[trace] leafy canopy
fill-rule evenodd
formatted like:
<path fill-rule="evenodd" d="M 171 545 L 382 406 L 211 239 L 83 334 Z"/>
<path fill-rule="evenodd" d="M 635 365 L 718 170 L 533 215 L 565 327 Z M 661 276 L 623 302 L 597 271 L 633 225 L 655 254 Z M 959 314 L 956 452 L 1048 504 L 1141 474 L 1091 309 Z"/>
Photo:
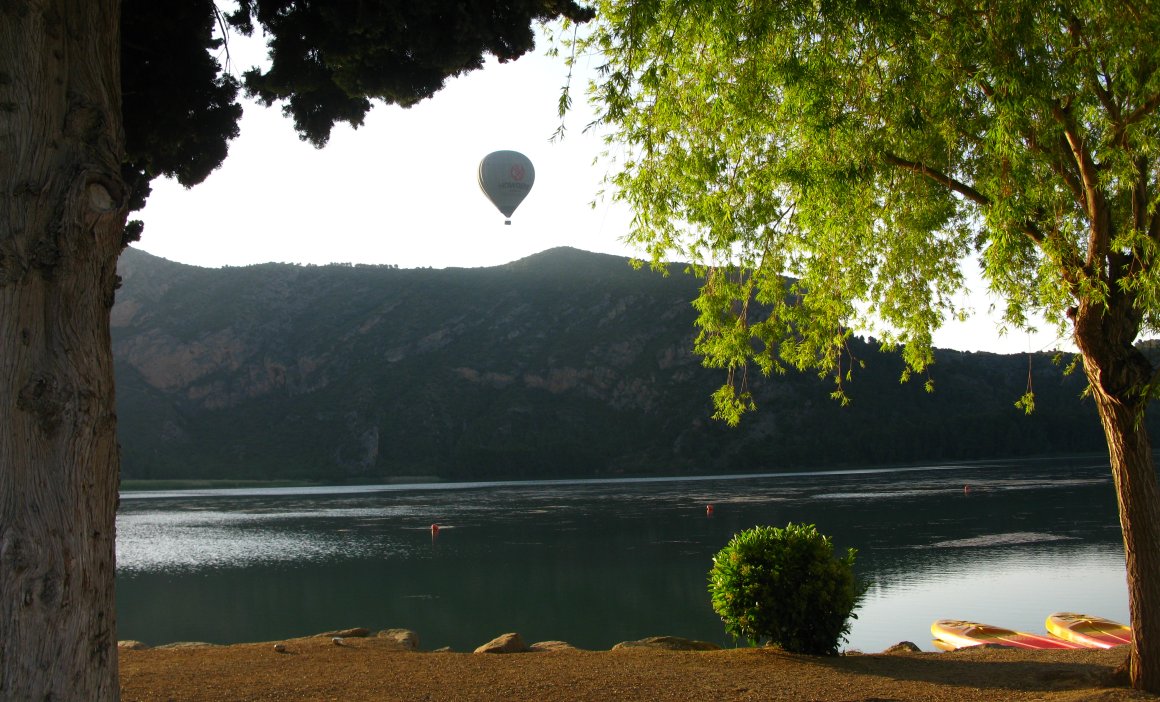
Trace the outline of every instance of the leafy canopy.
<path fill-rule="evenodd" d="M 233 12 L 222 15 L 211 0 L 187 0 L 177 4 L 150 0 L 124 0 L 122 8 L 122 75 L 126 157 L 122 175 L 133 189 L 132 209 L 143 208 L 152 178 L 169 175 L 187 187 L 203 181 L 227 157 L 229 141 L 237 136 L 242 109 L 236 99 L 240 88 L 266 105 L 281 104 L 302 138 L 318 147 L 325 145 L 335 124 L 343 121 L 358 128 L 375 100 L 407 107 L 435 94 L 447 79 L 482 67 L 488 53 L 503 61 L 517 58 L 535 47 L 532 23 L 561 17 L 584 22 L 592 13 L 571 0 L 423 0 L 363 0 L 359 2 L 313 2 L 309 0 L 239 0 Z M 270 64 L 266 69 L 251 68 L 240 79 L 227 70 L 228 44 L 220 37 L 232 30 L 248 35 L 260 28 L 268 41 Z M 129 224 L 127 240 L 140 236 L 140 222 Z"/>
<path fill-rule="evenodd" d="M 718 416 L 734 423 L 752 404 L 743 373 L 754 362 L 765 374 L 792 366 L 834 375 L 839 387 L 854 364 L 845 344 L 857 326 L 902 349 L 909 371 L 922 372 L 932 360 L 931 333 L 949 318 L 966 314 L 955 302 L 964 285 L 963 260 L 978 253 L 990 290 L 1005 300 L 1005 324 L 1024 329 L 1034 311 L 1062 329 L 1079 309 L 1099 311 L 1104 338 L 1129 346 L 1140 330 L 1158 329 L 1160 274 L 1155 264 L 1160 231 L 1157 191 L 1160 132 L 1160 10 L 1154 2 L 1012 0 L 980 4 L 943 0 L 786 0 L 774 3 L 736 3 L 713 0 L 600 0 L 597 23 L 580 48 L 608 57 L 602 73 L 590 88 L 620 162 L 610 184 L 637 214 L 629 240 L 647 250 L 655 266 L 670 258 L 690 261 L 706 281 L 700 293 L 697 348 L 708 365 L 729 369 L 729 383 L 716 395 Z"/>

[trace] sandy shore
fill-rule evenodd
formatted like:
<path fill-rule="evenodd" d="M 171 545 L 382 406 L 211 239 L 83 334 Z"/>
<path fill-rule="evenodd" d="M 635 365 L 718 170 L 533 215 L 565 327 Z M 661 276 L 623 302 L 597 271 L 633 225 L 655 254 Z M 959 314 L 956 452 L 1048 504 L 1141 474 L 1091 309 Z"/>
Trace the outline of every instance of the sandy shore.
<path fill-rule="evenodd" d="M 1110 673 L 1126 659 L 1125 650 L 1020 651 L 1013 649 L 968 650 L 949 653 L 858 654 L 827 658 L 792 655 L 773 649 L 737 649 L 701 652 L 681 652 L 641 649 L 606 651 L 569 650 L 515 654 L 425 653 L 401 651 L 386 640 L 375 638 L 346 639 L 338 646 L 326 637 L 284 640 L 281 653 L 270 643 L 120 651 L 122 694 L 124 702 L 182 701 L 319 700 L 371 701 L 420 700 L 457 702 L 522 700 L 541 702 L 634 700 L 647 701 L 684 701 L 927 702 L 1003 701 L 1114 702 L 1160 698 L 1108 685 Z"/>

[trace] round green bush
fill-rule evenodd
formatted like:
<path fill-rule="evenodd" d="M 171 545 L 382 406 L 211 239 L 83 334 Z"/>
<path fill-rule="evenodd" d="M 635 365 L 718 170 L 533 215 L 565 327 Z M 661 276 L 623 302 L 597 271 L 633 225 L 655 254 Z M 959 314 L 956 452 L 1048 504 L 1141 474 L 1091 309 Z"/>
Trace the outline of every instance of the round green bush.
<path fill-rule="evenodd" d="M 754 646 L 766 641 L 791 652 L 822 655 L 834 655 L 850 630 L 850 621 L 867 588 L 854 577 L 853 567 L 856 551 L 850 548 L 844 558 L 835 557 L 830 538 L 819 533 L 815 526 L 789 523 L 785 528 L 760 526 L 740 532 L 714 557 L 709 576 L 709 590 L 714 610 L 721 616 L 727 632 L 736 639 L 746 639 Z"/>

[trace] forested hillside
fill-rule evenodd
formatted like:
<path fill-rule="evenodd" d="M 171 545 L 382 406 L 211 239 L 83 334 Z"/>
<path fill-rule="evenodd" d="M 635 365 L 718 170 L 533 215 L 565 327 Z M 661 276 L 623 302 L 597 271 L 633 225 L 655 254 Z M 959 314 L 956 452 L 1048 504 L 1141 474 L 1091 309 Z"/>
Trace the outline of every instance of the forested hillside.
<path fill-rule="evenodd" d="M 760 408 L 734 430 L 710 420 L 710 393 L 723 381 L 721 371 L 703 368 L 691 353 L 696 279 L 632 269 L 623 258 L 559 248 L 494 268 L 429 270 L 378 266 L 265 264 L 239 268 L 205 269 L 178 264 L 131 249 L 120 258 L 123 281 L 112 316 L 124 478 L 271 478 L 337 480 L 379 480 L 420 475 L 456 479 L 732 472 L 1104 451 L 1103 440 L 1092 404 L 1080 399 L 1081 375 L 1065 376 L 1046 354 L 1031 357 L 1038 411 L 1030 418 L 1013 406 L 1027 385 L 1028 357 L 942 351 L 931 373 L 937 391 L 928 395 L 919 381 L 900 385 L 901 361 L 859 341 L 853 351 L 867 365 L 848 387 L 854 402 L 845 409 L 829 398 L 830 382 L 806 373 L 753 381 Z"/>

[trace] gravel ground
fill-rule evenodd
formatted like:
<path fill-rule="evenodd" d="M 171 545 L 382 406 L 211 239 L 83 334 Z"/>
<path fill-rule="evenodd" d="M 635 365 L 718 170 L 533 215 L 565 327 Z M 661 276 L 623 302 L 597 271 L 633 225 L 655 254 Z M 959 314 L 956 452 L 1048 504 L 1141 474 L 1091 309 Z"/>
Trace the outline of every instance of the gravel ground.
<path fill-rule="evenodd" d="M 463 702 L 505 700 L 551 701 L 706 701 L 777 700 L 815 702 L 927 702 L 1006 701 L 1113 702 L 1160 699 L 1120 687 L 1108 687 L 1112 671 L 1124 662 L 1127 652 L 1091 650 L 1023 651 L 1012 649 L 971 650 L 948 653 L 853 654 L 829 658 L 794 655 L 769 648 L 694 652 L 635 649 L 608 651 L 565 650 L 515 654 L 486 654 L 402 651 L 381 638 L 344 639 L 340 646 L 324 636 L 279 642 L 120 651 L 122 698 L 125 702 L 342 700 L 351 702 L 407 700 Z"/>

